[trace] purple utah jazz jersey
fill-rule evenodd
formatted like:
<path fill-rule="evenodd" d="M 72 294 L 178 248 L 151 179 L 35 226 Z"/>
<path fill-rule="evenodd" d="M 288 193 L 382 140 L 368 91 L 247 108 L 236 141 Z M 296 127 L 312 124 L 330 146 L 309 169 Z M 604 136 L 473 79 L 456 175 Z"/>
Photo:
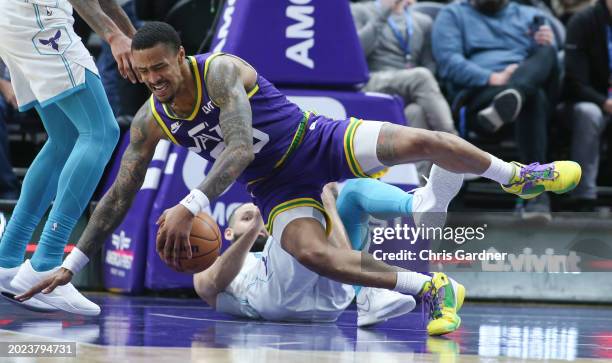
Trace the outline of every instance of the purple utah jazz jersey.
<path fill-rule="evenodd" d="M 243 173 L 238 180 L 244 183 L 264 177 L 271 172 L 289 148 L 301 122 L 305 116 L 298 106 L 292 103 L 266 79 L 258 75 L 256 86 L 248 92 L 252 113 L 253 143 L 255 158 Z M 222 53 L 207 53 L 194 56 L 188 58 L 196 85 L 197 96 L 195 109 L 188 118 L 180 118 L 174 115 L 170 108 L 160 102 L 152 95 L 150 100 L 152 110 L 156 120 L 172 142 L 187 148 L 213 163 L 223 150 L 225 145 L 219 123 L 220 110 L 209 97 L 205 82 L 208 66 L 211 60 Z"/>

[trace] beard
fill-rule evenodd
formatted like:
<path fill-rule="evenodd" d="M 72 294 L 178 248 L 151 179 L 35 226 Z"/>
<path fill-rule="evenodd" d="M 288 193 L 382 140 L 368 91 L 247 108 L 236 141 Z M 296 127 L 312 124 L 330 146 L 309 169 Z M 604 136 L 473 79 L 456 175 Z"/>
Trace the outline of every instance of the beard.
<path fill-rule="evenodd" d="M 476 9 L 480 12 L 487 15 L 492 15 L 503 9 L 508 3 L 508 0 L 474 0 L 473 4 Z"/>

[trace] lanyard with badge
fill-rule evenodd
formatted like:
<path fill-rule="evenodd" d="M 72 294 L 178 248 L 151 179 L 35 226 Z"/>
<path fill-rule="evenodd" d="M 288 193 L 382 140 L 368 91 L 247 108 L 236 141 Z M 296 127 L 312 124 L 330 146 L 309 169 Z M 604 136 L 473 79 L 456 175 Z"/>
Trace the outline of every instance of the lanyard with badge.
<path fill-rule="evenodd" d="M 612 26 L 608 24 L 607 29 L 607 42 L 609 57 L 609 71 L 610 69 L 609 76 L 608 95 L 608 99 L 612 99 Z"/>
<path fill-rule="evenodd" d="M 413 25 L 410 10 L 406 9 L 404 12 L 406 23 L 406 30 L 405 35 L 402 35 L 398 25 L 390 15 L 387 21 L 394 35 L 398 42 L 401 49 L 403 50 L 407 63 L 411 63 L 411 55 L 410 42 L 412 38 L 413 32 Z M 381 8 L 380 1 L 376 1 L 379 8 Z"/>

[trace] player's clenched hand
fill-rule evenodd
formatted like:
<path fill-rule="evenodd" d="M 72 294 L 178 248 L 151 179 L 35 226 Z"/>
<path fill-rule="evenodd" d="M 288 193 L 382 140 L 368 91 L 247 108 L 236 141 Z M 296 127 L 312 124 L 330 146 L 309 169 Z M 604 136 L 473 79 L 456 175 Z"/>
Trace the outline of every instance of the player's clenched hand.
<path fill-rule="evenodd" d="M 69 270 L 64 268 L 60 268 L 52 274 L 47 278 L 43 280 L 24 293 L 20 295 L 15 296 L 15 300 L 24 301 L 41 292 L 44 294 L 47 294 L 51 292 L 58 286 L 64 285 L 70 282 L 73 276 L 72 272 Z"/>
<path fill-rule="evenodd" d="M 191 232 L 194 215 L 189 210 L 180 204 L 175 207 L 165 210 L 156 223 L 160 226 L 157 234 L 156 249 L 160 257 L 164 262 L 177 271 L 181 271 L 179 261 L 179 257 L 181 249 L 187 250 L 188 258 L 192 258 L 189 236 Z"/>
<path fill-rule="evenodd" d="M 133 83 L 140 81 L 139 74 L 133 65 L 133 60 L 131 52 L 131 39 L 122 33 L 120 33 L 110 38 L 109 43 L 113 56 L 117 63 L 119 72 L 123 78 L 128 78 Z"/>

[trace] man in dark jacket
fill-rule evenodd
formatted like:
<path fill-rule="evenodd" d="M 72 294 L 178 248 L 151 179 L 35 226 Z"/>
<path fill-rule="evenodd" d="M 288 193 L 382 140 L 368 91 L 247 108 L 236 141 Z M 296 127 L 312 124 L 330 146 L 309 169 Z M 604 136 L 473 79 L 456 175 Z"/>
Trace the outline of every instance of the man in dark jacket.
<path fill-rule="evenodd" d="M 573 193 L 573 197 L 583 202 L 593 202 L 596 198 L 596 182 L 598 171 L 600 137 L 612 114 L 612 81 L 611 77 L 612 57 L 612 18 L 610 14 L 612 7 L 612 0 L 599 0 L 596 4 L 576 14 L 570 21 L 567 28 L 566 55 L 565 61 L 566 73 L 566 99 L 572 112 L 572 159 L 580 163 L 583 169 L 583 180 Z"/>

